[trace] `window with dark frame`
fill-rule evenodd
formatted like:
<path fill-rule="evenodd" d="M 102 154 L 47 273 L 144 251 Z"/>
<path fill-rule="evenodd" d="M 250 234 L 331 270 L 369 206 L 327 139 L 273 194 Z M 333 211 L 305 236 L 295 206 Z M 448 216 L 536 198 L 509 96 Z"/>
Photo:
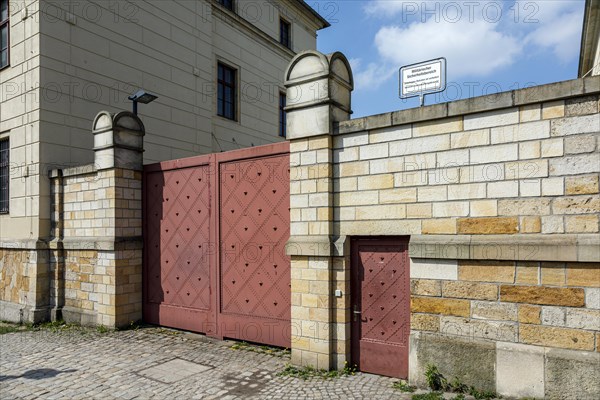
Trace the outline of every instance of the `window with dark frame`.
<path fill-rule="evenodd" d="M 234 10 L 234 0 L 219 0 L 219 3 L 226 8 L 232 11 Z"/>
<path fill-rule="evenodd" d="M 218 115 L 231 120 L 236 120 L 236 70 L 220 63 L 218 65 Z"/>
<path fill-rule="evenodd" d="M 279 98 L 279 136 L 285 138 L 286 136 L 286 126 L 287 118 L 285 109 L 287 101 L 286 94 L 282 92 L 281 91 Z"/>
<path fill-rule="evenodd" d="M 7 67 L 9 64 L 9 12 L 8 0 L 0 0 L 0 69 Z"/>
<path fill-rule="evenodd" d="M 288 22 L 282 19 L 280 19 L 280 43 L 286 47 L 291 49 L 291 24 Z"/>
<path fill-rule="evenodd" d="M 7 214 L 9 211 L 9 185 L 10 181 L 9 170 L 9 139 L 1 139 L 0 142 L 0 214 Z"/>

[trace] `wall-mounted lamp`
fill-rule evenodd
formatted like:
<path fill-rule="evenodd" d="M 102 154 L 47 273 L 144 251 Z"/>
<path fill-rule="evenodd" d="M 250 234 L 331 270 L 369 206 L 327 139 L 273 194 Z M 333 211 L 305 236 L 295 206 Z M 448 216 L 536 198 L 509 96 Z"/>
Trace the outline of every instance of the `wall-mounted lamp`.
<path fill-rule="evenodd" d="M 132 95 L 127 98 L 133 102 L 133 114 L 136 115 L 138 114 L 138 103 L 147 104 L 157 99 L 159 97 L 158 96 L 148 93 L 143 90 L 139 90 L 139 91 Z"/>

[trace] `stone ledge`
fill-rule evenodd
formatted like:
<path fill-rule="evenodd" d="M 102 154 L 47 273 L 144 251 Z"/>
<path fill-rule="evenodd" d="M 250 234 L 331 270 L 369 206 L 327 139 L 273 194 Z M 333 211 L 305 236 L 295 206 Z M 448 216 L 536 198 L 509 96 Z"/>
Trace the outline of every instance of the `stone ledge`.
<path fill-rule="evenodd" d="M 85 250 L 96 251 L 102 251 L 135 250 L 143 248 L 143 237 L 119 238 L 110 239 L 106 237 L 71 237 L 69 238 L 52 240 L 48 244 L 50 249 L 58 249 L 60 248 L 68 250 L 87 251 Z"/>
<path fill-rule="evenodd" d="M 0 242 L 0 249 L 9 250 L 43 250 L 48 249 L 48 242 L 43 240 L 29 239 L 13 239 L 15 240 L 7 239 L 2 239 Z"/>
<path fill-rule="evenodd" d="M 479 236 L 471 235 L 438 235 L 434 236 L 418 235 L 411 237 L 409 248 L 410 258 L 458 259 L 491 260 L 540 261 L 571 262 L 600 262 L 600 238 L 596 235 L 516 235 L 512 236 L 500 235 Z"/>
<path fill-rule="evenodd" d="M 290 256 L 330 257 L 333 256 L 343 256 L 345 252 L 344 249 L 346 241 L 346 236 L 339 237 L 319 236 L 291 236 L 286 245 L 286 254 Z"/>
<path fill-rule="evenodd" d="M 417 235 L 411 236 L 409 247 L 409 254 L 410 258 L 427 259 L 498 260 L 525 261 L 584 262 L 600 262 L 600 237 L 594 234 L 570 235 L 536 235 Z M 307 256 L 342 257 L 350 254 L 349 240 L 347 236 L 334 237 L 324 236 L 292 236 L 286 244 L 286 253 L 291 256 Z"/>
<path fill-rule="evenodd" d="M 344 134 L 379 128 L 384 128 L 423 121 L 430 121 L 447 117 L 468 115 L 475 113 L 485 112 L 532 104 L 542 103 L 593 94 L 598 94 L 600 90 L 600 75 L 587 78 L 565 81 L 512 91 L 504 92 L 446 103 L 370 116 L 340 122 L 334 126 L 334 135 Z"/>

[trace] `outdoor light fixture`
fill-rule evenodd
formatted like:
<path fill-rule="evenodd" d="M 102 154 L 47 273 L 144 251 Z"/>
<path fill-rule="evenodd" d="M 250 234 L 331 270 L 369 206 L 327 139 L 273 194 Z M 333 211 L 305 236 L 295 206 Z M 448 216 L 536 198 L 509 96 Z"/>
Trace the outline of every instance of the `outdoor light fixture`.
<path fill-rule="evenodd" d="M 138 103 L 147 104 L 157 99 L 159 97 L 158 96 L 148 93 L 143 90 L 139 90 L 139 91 L 132 95 L 127 98 L 133 102 L 133 114 L 136 115 L 138 114 Z"/>

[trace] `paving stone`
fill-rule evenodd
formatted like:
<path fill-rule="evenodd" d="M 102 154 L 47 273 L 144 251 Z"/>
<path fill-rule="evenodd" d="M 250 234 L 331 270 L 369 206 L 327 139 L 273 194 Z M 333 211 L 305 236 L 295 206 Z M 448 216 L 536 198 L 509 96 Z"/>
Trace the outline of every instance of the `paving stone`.
<path fill-rule="evenodd" d="M 66 399 L 80 398 L 91 399 L 262 399 L 276 398 L 297 399 L 410 399 L 411 395 L 392 389 L 394 379 L 368 374 L 359 373 L 334 379 L 301 379 L 278 375 L 290 361 L 287 355 L 278 357 L 267 354 L 231 349 L 232 341 L 219 341 L 208 338 L 192 339 L 183 333 L 161 328 L 144 328 L 136 330 L 101 334 L 93 330 L 74 330 L 53 332 L 49 330 L 27 331 L 0 335 L 0 391 L 2 400 L 31 398 Z"/>

